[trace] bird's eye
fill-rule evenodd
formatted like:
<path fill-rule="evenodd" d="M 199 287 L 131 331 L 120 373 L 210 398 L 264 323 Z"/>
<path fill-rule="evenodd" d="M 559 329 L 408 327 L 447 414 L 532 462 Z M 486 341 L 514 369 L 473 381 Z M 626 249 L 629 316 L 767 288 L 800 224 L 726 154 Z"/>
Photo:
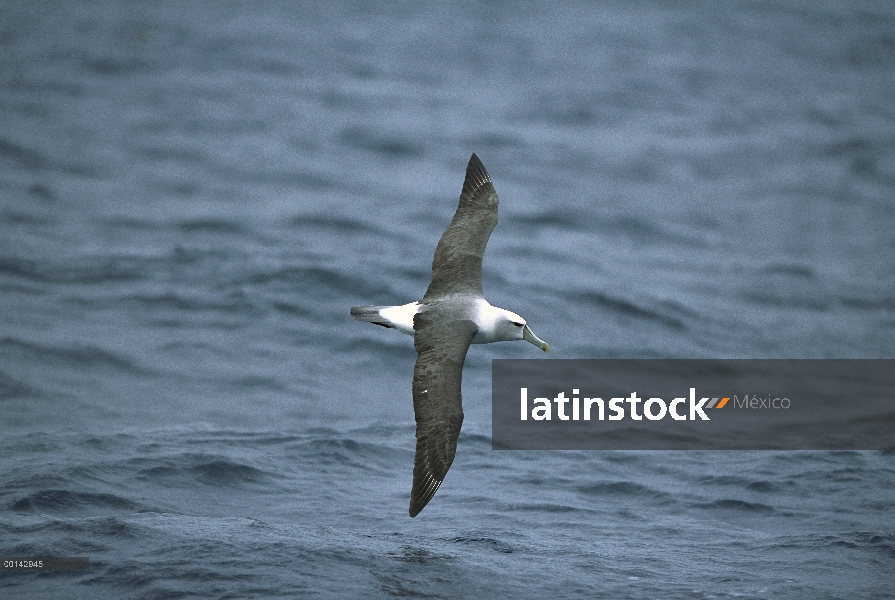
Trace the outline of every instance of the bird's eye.
<path fill-rule="evenodd" d="M 523 325 L 523 323 L 519 322 L 513 322 L 514 325 L 518 327 L 522 327 Z"/>

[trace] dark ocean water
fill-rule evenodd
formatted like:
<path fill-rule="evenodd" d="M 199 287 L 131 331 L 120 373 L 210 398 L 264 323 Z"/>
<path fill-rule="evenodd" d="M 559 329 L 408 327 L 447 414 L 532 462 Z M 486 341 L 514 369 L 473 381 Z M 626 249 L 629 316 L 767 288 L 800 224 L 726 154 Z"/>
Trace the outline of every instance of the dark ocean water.
<path fill-rule="evenodd" d="M 895 596 L 895 454 L 875 452 L 502 452 L 490 450 L 490 360 L 543 356 L 527 343 L 472 347 L 464 375 L 465 422 L 456 461 L 437 496 L 417 519 L 407 517 L 414 445 L 410 385 L 415 354 L 410 337 L 353 321 L 347 309 L 358 304 L 396 304 L 418 299 L 427 287 L 435 244 L 454 212 L 469 154 L 481 156 L 501 197 L 501 219 L 485 255 L 485 293 L 492 303 L 523 315 L 557 358 L 895 358 L 895 11 L 884 2 L 475 3 L 457 4 L 214 2 L 12 2 L 0 3 L 0 555 L 89 556 L 89 572 L 0 573 L 0 596 L 12 598 L 227 598 L 336 597 L 527 598 L 885 598 Z"/>

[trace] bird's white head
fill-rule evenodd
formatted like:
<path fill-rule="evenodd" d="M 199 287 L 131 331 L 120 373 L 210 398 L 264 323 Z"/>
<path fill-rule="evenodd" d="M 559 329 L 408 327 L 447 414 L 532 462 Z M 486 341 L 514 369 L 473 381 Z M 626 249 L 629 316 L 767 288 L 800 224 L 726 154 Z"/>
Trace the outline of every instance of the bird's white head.
<path fill-rule="evenodd" d="M 498 309 L 500 313 L 495 323 L 495 337 L 502 341 L 525 340 L 537 346 L 545 352 L 549 350 L 549 345 L 535 335 L 522 317 L 510 311 L 503 309 Z"/>

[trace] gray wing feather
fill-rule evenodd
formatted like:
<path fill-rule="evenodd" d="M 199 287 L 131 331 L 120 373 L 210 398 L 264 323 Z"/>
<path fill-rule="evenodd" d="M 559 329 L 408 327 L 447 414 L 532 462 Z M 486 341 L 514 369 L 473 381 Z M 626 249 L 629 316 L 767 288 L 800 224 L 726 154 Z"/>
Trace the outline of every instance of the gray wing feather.
<path fill-rule="evenodd" d="M 433 277 L 422 302 L 453 294 L 475 294 L 482 297 L 482 262 L 488 240 L 498 220 L 498 197 L 488 174 L 478 157 L 472 153 L 467 169 L 458 207 L 451 223 L 442 236 L 437 246 L 432 265 Z"/>
<path fill-rule="evenodd" d="M 414 318 L 415 344 L 418 354 L 414 372 L 413 395 L 417 428 L 416 435 L 417 439 L 412 491 L 409 512 L 411 517 L 415 517 L 433 497 L 452 464 L 463 419 L 461 391 L 461 376 L 466 353 L 477 328 L 473 321 L 460 319 L 452 320 L 434 307 L 428 311 L 416 314 Z"/>

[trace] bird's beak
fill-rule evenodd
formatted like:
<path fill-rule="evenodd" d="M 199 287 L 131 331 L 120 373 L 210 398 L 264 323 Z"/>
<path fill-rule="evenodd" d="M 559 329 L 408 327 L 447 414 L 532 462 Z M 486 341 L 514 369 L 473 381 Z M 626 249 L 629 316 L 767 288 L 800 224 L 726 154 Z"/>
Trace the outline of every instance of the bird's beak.
<path fill-rule="evenodd" d="M 543 341 L 536 336 L 529 327 L 528 325 L 525 325 L 523 331 L 523 340 L 527 341 L 541 348 L 544 352 L 548 352 L 549 348 L 548 344 Z"/>

